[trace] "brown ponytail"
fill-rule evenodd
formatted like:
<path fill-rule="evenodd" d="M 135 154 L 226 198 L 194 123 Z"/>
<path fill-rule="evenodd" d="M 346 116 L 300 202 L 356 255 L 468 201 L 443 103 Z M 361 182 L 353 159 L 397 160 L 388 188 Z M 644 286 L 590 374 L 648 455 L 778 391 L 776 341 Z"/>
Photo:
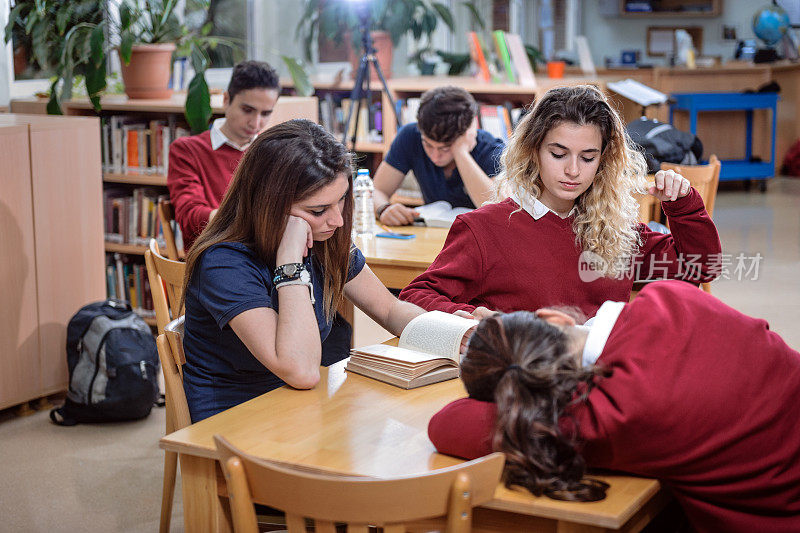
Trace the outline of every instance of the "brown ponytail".
<path fill-rule="evenodd" d="M 486 401 L 494 401 L 498 406 L 493 448 L 506 454 L 505 484 L 524 486 L 535 495 L 545 495 L 554 499 L 580 501 L 595 501 L 603 499 L 608 485 L 602 481 L 584 478 L 586 464 L 575 448 L 576 435 L 562 432 L 560 421 L 570 417 L 566 408 L 577 402 L 583 401 L 593 385 L 594 377 L 609 375 L 599 367 L 583 369 L 578 363 L 569 335 L 560 329 L 538 318 L 532 313 L 521 311 L 505 315 L 496 315 L 482 321 L 470 341 L 467 355 L 462 364 L 462 379 L 471 398 Z"/>

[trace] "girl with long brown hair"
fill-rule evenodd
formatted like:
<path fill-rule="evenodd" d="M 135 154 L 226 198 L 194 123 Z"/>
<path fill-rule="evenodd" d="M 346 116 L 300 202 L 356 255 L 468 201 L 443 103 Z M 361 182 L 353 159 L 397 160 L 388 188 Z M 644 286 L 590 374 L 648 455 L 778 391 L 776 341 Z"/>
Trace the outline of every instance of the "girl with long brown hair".
<path fill-rule="evenodd" d="M 331 322 L 343 297 L 347 298 L 389 331 L 398 335 L 409 320 L 423 312 L 419 307 L 396 300 L 365 264 L 363 254 L 351 244 L 353 203 L 351 154 L 320 126 L 306 120 L 293 120 L 270 128 L 255 140 L 242 159 L 217 213 L 188 252 L 184 288 L 186 315 L 184 342 L 187 362 L 184 368 L 184 385 L 193 422 L 199 420 L 285 384 L 298 388 L 312 388 L 319 380 L 319 365 L 335 362 L 322 360 L 321 343 L 331 330 Z M 337 360 L 347 356 L 346 349 Z"/>
<path fill-rule="evenodd" d="M 628 300 L 634 279 L 680 278 L 698 283 L 716 278 L 721 248 L 716 228 L 706 212 L 701 197 L 683 177 L 669 170 L 656 173 L 654 184 L 647 188 L 645 160 L 629 139 L 620 116 L 596 87 L 583 86 L 551 88 L 519 123 L 502 156 L 502 171 L 496 180 L 498 201 L 456 218 L 443 249 L 429 269 L 404 289 L 399 297 L 429 310 L 464 311 L 480 318 L 493 311 L 531 310 L 553 304 L 576 306 L 591 317 L 605 300 Z M 656 233 L 639 222 L 635 193 L 648 193 L 660 200 L 669 220 L 671 234 Z"/>
<path fill-rule="evenodd" d="M 702 532 L 800 532 L 800 417 L 793 407 L 800 392 L 800 354 L 785 344 L 763 319 L 749 318 L 688 283 L 673 280 L 650 283 L 631 303 L 604 302 L 589 329 L 577 325 L 573 315 L 554 308 L 494 315 L 481 321 L 470 340 L 460 376 L 470 397 L 454 401 L 432 417 L 428 434 L 439 452 L 471 459 L 496 451 L 506 453 L 505 483 L 527 488 L 535 494 L 560 499 L 587 501 L 603 499 L 608 485 L 585 476 L 587 466 L 658 478 L 673 492 L 695 530 Z"/>

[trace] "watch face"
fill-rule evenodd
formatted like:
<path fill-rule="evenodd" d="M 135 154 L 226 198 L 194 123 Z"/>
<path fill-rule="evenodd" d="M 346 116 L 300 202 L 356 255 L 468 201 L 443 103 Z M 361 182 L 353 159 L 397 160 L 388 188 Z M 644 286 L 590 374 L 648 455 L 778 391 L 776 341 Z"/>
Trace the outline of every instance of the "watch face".
<path fill-rule="evenodd" d="M 289 264 L 282 267 L 284 277 L 285 276 L 292 276 L 296 273 L 297 269 L 297 265 L 293 264 Z"/>

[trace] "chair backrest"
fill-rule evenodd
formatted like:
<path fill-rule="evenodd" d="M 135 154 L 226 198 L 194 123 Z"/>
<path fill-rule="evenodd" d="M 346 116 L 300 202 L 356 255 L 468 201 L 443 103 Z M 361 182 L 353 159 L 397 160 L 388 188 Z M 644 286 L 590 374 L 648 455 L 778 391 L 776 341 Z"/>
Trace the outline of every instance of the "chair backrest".
<path fill-rule="evenodd" d="M 289 533 L 305 532 L 305 517 L 314 520 L 317 532 L 334 532 L 334 522 L 347 522 L 350 531 L 367 531 L 367 525 L 382 527 L 388 532 L 406 531 L 403 525 L 431 518 L 447 517 L 447 532 L 471 531 L 471 509 L 492 499 L 501 476 L 505 460 L 503 454 L 497 453 L 472 461 L 420 475 L 383 479 L 319 473 L 253 457 L 236 448 L 221 436 L 215 435 L 215 441 L 228 488 L 235 531 L 239 533 L 258 532 L 253 503 L 260 503 L 285 511 Z"/>
<path fill-rule="evenodd" d="M 155 239 L 151 239 L 148 248 L 145 252 L 145 260 L 156 316 L 156 320 L 159 333 L 163 333 L 166 325 L 172 320 L 183 314 L 183 307 L 179 308 L 183 290 L 183 279 L 185 271 L 185 262 L 169 260 L 161 255 Z"/>
<path fill-rule="evenodd" d="M 666 170 L 671 169 L 688 179 L 691 184 L 698 192 L 702 198 L 709 216 L 713 217 L 714 206 L 718 187 L 721 164 L 716 155 L 711 155 L 707 165 L 683 165 L 668 163 L 661 163 L 661 169 Z"/>
<path fill-rule="evenodd" d="M 167 258 L 174 260 L 179 260 L 180 256 L 177 248 L 175 236 L 171 223 L 175 220 L 174 208 L 169 200 L 163 198 L 158 201 L 158 213 L 162 226 L 163 233 L 166 244 Z"/>
<path fill-rule="evenodd" d="M 157 345 L 160 361 L 163 371 L 165 385 L 167 416 L 167 432 L 170 433 L 187 426 L 191 423 L 191 419 L 183 386 L 182 373 L 182 368 L 186 361 L 183 346 L 184 316 L 180 316 L 166 325 L 164 333 L 159 335 L 157 339 Z"/>
<path fill-rule="evenodd" d="M 649 194 L 637 194 L 634 195 L 639 205 L 639 220 L 641 223 L 646 224 L 651 221 L 659 221 L 657 216 L 660 211 L 660 203 L 656 198 Z"/>

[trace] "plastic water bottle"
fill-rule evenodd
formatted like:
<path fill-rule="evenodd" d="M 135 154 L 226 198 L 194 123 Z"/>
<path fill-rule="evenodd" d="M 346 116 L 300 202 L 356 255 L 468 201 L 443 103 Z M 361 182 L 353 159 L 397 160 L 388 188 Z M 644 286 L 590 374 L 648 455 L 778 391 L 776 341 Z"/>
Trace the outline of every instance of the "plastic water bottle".
<path fill-rule="evenodd" d="M 353 235 L 360 236 L 373 235 L 375 231 L 374 202 L 373 197 L 374 185 L 367 169 L 358 169 L 353 188 L 354 192 L 354 206 Z"/>

